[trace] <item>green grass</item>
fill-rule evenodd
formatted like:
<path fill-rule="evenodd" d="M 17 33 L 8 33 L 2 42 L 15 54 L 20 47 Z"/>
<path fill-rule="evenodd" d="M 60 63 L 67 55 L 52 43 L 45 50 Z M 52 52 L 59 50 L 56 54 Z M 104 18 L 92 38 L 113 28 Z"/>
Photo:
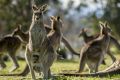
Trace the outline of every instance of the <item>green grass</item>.
<path fill-rule="evenodd" d="M 77 59 L 75 60 L 60 60 L 55 62 L 51 68 L 52 72 L 52 73 L 56 74 L 62 72 L 64 70 L 78 70 L 79 62 L 79 60 Z M 96 77 L 92 78 L 94 77 L 72 77 L 62 76 L 58 76 L 54 79 L 57 80 L 120 80 L 120 75 L 115 75 L 111 77 L 107 76 L 103 78 Z M 30 73 L 25 77 L 0 77 L 0 80 L 31 80 L 31 74 Z M 9 62 L 6 62 L 7 66 L 6 68 L 0 71 L 0 74 L 6 74 L 10 72 L 8 72 L 9 70 L 12 66 L 12 62 L 11 61 L 7 61 Z M 104 69 L 110 65 L 111 65 L 112 62 L 110 58 L 108 56 L 105 60 L 107 64 L 108 65 L 101 65 L 99 69 L 99 70 L 103 70 Z M 22 71 L 24 69 L 25 65 L 25 61 L 19 61 L 20 67 L 20 68 L 13 72 L 11 73 L 18 73 Z M 36 73 L 38 80 L 39 80 L 41 76 L 40 76 Z M 87 73 L 88 71 L 88 69 L 83 70 Z M 119 55 L 116 55 L 117 58 L 119 58 Z"/>

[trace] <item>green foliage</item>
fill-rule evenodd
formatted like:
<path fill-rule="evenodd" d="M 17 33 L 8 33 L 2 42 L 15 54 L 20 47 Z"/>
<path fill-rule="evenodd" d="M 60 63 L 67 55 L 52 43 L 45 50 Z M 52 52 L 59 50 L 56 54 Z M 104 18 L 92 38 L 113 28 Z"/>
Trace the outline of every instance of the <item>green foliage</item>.
<path fill-rule="evenodd" d="M 27 27 L 28 26 L 30 25 L 31 19 L 31 5 L 29 4 L 31 4 L 30 0 L 0 0 L 0 24 L 2 25 L 0 25 L 2 28 L 6 28 L 6 32 L 9 31 L 7 32 L 11 31 L 11 29 L 15 27 L 19 24 L 21 24 Z"/>
<path fill-rule="evenodd" d="M 23 28 L 24 29 L 28 29 L 30 25 L 31 21 L 32 13 L 31 5 L 32 1 L 35 1 L 33 2 L 37 5 L 41 5 L 49 2 L 48 0 L 0 0 L 0 23 L 1 31 L 4 30 L 6 30 L 2 32 L 9 33 L 19 24 L 22 24 Z"/>
<path fill-rule="evenodd" d="M 38 6 L 40 6 L 49 2 L 49 0 L 34 0 L 34 2 L 33 3 Z"/>
<path fill-rule="evenodd" d="M 104 9 L 105 13 L 103 17 L 104 19 L 110 22 L 112 22 L 110 23 L 114 26 L 111 26 L 114 31 L 116 36 L 119 38 L 120 38 L 120 14 L 119 16 L 120 12 L 120 7 L 118 5 L 120 2 L 119 0 L 111 0 L 109 1 L 108 2 L 107 7 Z"/>

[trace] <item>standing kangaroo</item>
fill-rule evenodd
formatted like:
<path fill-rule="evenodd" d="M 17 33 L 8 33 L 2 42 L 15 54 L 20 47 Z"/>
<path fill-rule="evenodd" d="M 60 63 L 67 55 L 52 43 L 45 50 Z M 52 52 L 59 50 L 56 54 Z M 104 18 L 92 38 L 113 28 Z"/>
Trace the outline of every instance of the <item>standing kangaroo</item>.
<path fill-rule="evenodd" d="M 108 50 L 109 42 L 110 42 L 110 38 L 108 34 L 109 34 L 111 30 L 110 29 L 107 24 L 108 23 L 102 24 L 104 23 L 100 23 L 100 29 L 101 27 L 100 32 L 100 33 L 99 37 L 91 41 L 84 46 L 81 51 L 80 56 L 80 65 L 79 63 L 80 67 L 79 65 L 79 71 L 77 72 L 82 72 L 85 66 L 85 64 L 86 62 L 90 70 L 90 74 L 91 72 L 95 72 L 95 74 L 98 70 L 99 65 L 100 65 L 104 58 L 104 56 Z"/>
<path fill-rule="evenodd" d="M 8 53 L 9 57 L 10 57 L 14 64 L 14 65 L 10 70 L 9 72 L 11 72 L 17 69 L 18 67 L 19 69 L 19 65 L 17 61 L 16 56 L 15 56 L 17 52 L 21 47 L 21 40 L 17 37 L 15 37 L 13 36 L 14 32 L 10 35 L 8 35 L 4 37 L 0 40 L 0 69 L 2 69 L 6 67 L 6 66 L 2 58 L 2 56 L 6 53 Z"/>
<path fill-rule="evenodd" d="M 92 36 L 88 36 L 85 29 L 83 28 L 80 32 L 79 37 L 82 36 L 83 36 L 84 41 L 86 44 L 91 41 L 99 37 L 100 34 Z M 110 47 L 109 46 L 107 53 L 111 58 L 113 62 L 115 62 L 116 58 L 112 55 L 110 51 Z M 116 46 L 120 44 L 117 42 L 119 41 L 115 40 L 115 38 L 110 35 L 109 35 L 111 40 L 110 41 L 111 43 L 115 43 Z M 102 62 L 105 63 L 105 61 Z"/>
<path fill-rule="evenodd" d="M 48 33 L 47 37 L 50 41 L 47 41 L 47 43 L 50 42 L 49 45 L 52 45 L 52 48 L 49 49 L 54 49 L 55 52 L 58 48 L 60 46 L 60 43 L 62 38 L 62 32 L 61 33 L 62 23 L 60 19 L 60 17 L 51 17 L 51 26 L 52 28 L 51 31 Z M 48 52 L 46 53 L 48 55 L 49 55 L 48 58 L 50 58 L 50 59 L 48 59 L 49 61 L 48 62 L 50 62 L 50 60 L 52 60 L 52 57 L 54 59 L 55 56 L 57 55 L 55 54 L 56 52 L 50 53 L 51 52 L 51 50 L 48 50 Z M 45 78 L 47 78 L 50 77 L 50 69 L 48 69 L 49 70 L 47 74 L 49 74 L 49 75 L 46 76 L 45 74 Z M 39 68 L 38 67 L 35 68 L 35 70 L 39 70 Z M 45 68 L 48 63 L 45 64 L 45 65 L 43 65 Z M 46 45 L 46 49 L 48 45 Z M 44 45 L 46 44 L 46 41 L 45 44 L 43 44 Z M 37 58 L 37 55 L 36 58 Z M 43 70 L 45 70 L 43 69 Z M 48 53 L 48 54 L 47 53 Z M 53 55 L 52 54 L 53 54 Z M 52 56 L 51 56 L 52 55 Z M 43 63 L 44 64 L 44 63 Z M 41 66 L 40 66 L 41 67 Z M 43 72 L 44 73 L 44 72 Z"/>
<path fill-rule="evenodd" d="M 32 21 L 29 31 L 29 41 L 26 47 L 26 51 L 25 56 L 26 54 L 26 60 L 28 64 L 32 77 L 32 79 L 36 79 L 34 71 L 39 73 L 40 75 L 42 71 L 43 75 L 43 76 L 45 79 L 49 79 L 47 78 L 51 77 L 51 73 L 50 68 L 52 66 L 53 62 L 54 61 L 56 57 L 56 53 L 51 44 L 49 39 L 48 39 L 46 31 L 44 26 L 43 19 L 43 13 L 46 9 L 47 5 L 43 5 L 43 6 L 39 8 L 34 5 L 33 7 L 32 5 L 33 13 Z"/>

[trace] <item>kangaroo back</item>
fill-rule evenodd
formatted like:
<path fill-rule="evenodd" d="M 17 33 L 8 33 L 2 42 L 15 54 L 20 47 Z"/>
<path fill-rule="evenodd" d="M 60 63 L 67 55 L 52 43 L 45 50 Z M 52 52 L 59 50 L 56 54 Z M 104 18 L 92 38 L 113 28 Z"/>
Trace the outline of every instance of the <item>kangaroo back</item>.
<path fill-rule="evenodd" d="M 17 25 L 19 26 L 13 31 L 13 36 L 16 36 L 20 38 L 24 43 L 28 43 L 29 39 L 29 34 L 27 30 L 27 32 L 23 32 L 21 28 L 21 25 Z"/>
<path fill-rule="evenodd" d="M 51 24 L 52 30 L 48 33 L 47 37 L 49 38 L 51 44 L 56 51 L 60 45 L 60 44 L 62 37 L 62 30 L 61 32 L 62 26 L 62 22 L 59 16 L 57 17 L 53 17 L 52 15 L 51 20 Z"/>

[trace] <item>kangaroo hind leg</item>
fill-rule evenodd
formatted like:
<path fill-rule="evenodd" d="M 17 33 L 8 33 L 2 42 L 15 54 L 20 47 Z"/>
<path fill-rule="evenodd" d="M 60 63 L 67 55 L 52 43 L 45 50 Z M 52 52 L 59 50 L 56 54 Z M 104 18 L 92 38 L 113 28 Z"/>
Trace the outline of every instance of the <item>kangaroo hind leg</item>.
<path fill-rule="evenodd" d="M 14 71 L 18 68 L 19 68 L 19 65 L 17 60 L 15 54 L 11 54 L 14 52 L 10 52 L 10 54 L 9 55 L 14 65 L 13 66 L 10 70 L 9 72 L 13 72 Z"/>
<path fill-rule="evenodd" d="M 6 66 L 6 64 L 5 64 L 3 59 L 1 54 L 0 57 L 0 70 L 4 69 Z"/>
<path fill-rule="evenodd" d="M 25 57 L 27 63 L 29 67 L 32 77 L 33 80 L 36 80 L 35 74 L 33 68 L 31 58 L 31 54 L 33 54 L 29 52 L 31 51 L 29 51 L 27 46 L 26 45 Z"/>

